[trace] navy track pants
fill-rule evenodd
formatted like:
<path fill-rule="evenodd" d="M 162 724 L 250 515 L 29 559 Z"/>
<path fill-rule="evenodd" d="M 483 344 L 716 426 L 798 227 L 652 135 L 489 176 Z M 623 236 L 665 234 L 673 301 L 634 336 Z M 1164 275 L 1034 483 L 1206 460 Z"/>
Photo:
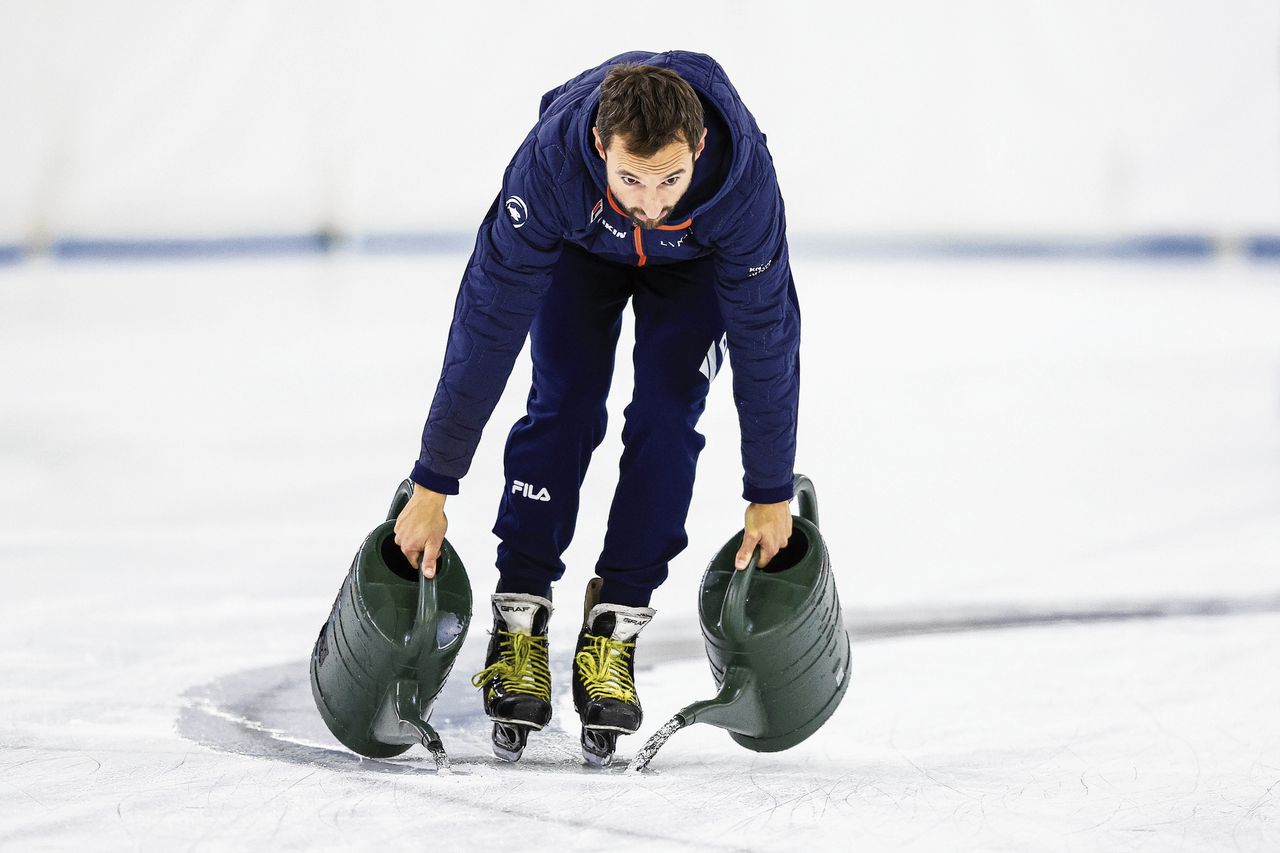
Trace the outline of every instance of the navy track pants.
<path fill-rule="evenodd" d="M 501 591 L 549 595 L 550 585 L 566 571 L 561 557 L 574 536 L 580 492 L 592 454 L 606 433 L 606 407 L 624 309 L 630 298 L 635 316 L 634 394 L 625 410 L 619 476 L 596 573 L 603 579 L 602 602 L 646 606 L 653 591 L 667 578 L 669 562 L 688 545 L 685 523 L 691 499 L 697 459 L 706 439 L 694 429 L 704 409 L 709 386 L 725 359 L 724 328 L 716 293 L 712 258 L 641 268 L 613 263 L 566 244 L 530 331 L 532 382 L 526 413 L 509 432 L 504 459 L 506 481 L 494 530 L 500 541 L 497 557 Z"/>

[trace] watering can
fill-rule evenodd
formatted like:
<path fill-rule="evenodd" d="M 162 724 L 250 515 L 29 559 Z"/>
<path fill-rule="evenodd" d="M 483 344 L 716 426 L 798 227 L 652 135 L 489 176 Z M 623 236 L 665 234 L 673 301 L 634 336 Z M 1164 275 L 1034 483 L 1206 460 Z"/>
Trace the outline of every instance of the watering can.
<path fill-rule="evenodd" d="M 410 564 L 394 540 L 395 520 L 413 493 L 413 482 L 405 479 L 396 492 L 386 521 L 374 528 L 361 545 L 313 649 L 310 665 L 312 693 L 321 717 L 338 740 L 353 751 L 367 757 L 382 758 L 397 756 L 419 742 L 432 753 L 438 769 L 447 769 L 449 763 L 439 736 L 426 720 L 463 643 L 472 613 L 471 587 L 461 560 L 446 539 L 441 547 L 435 578 L 430 580 Z"/>
<path fill-rule="evenodd" d="M 773 752 L 788 749 L 810 736 L 833 714 L 847 690 L 851 663 L 849 637 L 845 631 L 827 548 L 819 531 L 816 490 L 807 476 L 795 475 L 794 486 L 799 508 L 788 544 L 763 568 L 758 567 L 759 547 L 744 570 L 735 569 L 735 559 L 744 531 L 740 531 L 728 540 L 708 566 L 699 593 L 699 613 L 707 655 L 718 690 L 716 697 L 685 706 L 638 751 L 627 770 L 640 771 L 674 732 L 698 721 L 727 729 L 735 742 L 756 752 Z"/>

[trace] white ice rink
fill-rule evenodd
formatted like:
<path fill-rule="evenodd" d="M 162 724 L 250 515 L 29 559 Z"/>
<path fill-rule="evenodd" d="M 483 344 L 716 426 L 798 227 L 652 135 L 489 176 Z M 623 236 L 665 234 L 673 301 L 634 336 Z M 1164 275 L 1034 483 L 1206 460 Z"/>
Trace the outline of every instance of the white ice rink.
<path fill-rule="evenodd" d="M 484 655 L 504 436 L 523 409 L 529 363 L 522 357 L 458 496 L 448 501 L 449 536 L 471 572 L 478 610 L 463 652 L 434 715 L 455 770 L 438 776 L 423 749 L 391 761 L 360 760 L 332 740 L 310 701 L 306 658 L 354 553 L 414 461 L 465 256 L 394 258 L 343 256 L 204 263 L 63 264 L 34 261 L 0 270 L 0 850 L 722 850 L 1278 851 L 1280 835 L 1280 269 L 1239 263 L 813 261 L 797 249 L 793 258 L 803 315 L 801 428 L 797 469 L 813 478 L 853 643 L 853 683 L 840 710 L 813 738 L 783 754 L 752 754 L 705 725 L 676 733 L 643 777 L 583 767 L 566 677 L 582 588 L 594 564 L 616 475 L 621 412 L 630 391 L 629 360 L 621 350 L 607 438 L 594 459 L 552 629 L 557 716 L 516 766 L 494 760 L 471 675 Z M 737 425 L 727 376 L 716 381 L 701 429 L 708 437 L 689 523 L 690 545 L 653 601 L 658 614 L 638 650 L 645 726 L 619 745 L 624 758 L 681 705 L 712 694 L 693 597 L 708 558 L 742 525 Z"/>

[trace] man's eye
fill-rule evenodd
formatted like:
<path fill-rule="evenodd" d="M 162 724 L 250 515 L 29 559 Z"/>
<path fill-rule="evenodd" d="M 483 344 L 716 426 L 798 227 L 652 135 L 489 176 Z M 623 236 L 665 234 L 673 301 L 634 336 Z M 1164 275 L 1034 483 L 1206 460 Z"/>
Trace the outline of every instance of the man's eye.
<path fill-rule="evenodd" d="M 638 183 L 635 179 L 623 176 L 622 179 L 625 185 L 629 186 Z"/>
<path fill-rule="evenodd" d="M 669 186 L 673 186 L 679 182 L 679 176 L 674 176 L 671 178 L 667 179 L 664 183 Z"/>

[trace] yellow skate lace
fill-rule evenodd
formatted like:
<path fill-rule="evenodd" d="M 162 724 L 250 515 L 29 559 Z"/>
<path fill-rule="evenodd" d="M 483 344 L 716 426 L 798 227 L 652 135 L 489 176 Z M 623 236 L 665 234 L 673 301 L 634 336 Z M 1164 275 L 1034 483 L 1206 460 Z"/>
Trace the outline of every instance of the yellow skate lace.
<path fill-rule="evenodd" d="M 627 661 L 636 643 L 619 641 L 607 637 L 587 634 L 585 638 L 590 641 L 589 645 L 575 656 L 575 662 L 583 681 L 584 687 L 591 699 L 612 698 L 627 702 L 636 702 L 636 694 L 633 679 L 627 668 Z"/>
<path fill-rule="evenodd" d="M 496 681 L 490 686 L 489 695 L 493 695 L 498 681 L 507 693 L 521 693 L 535 696 L 550 702 L 551 687 L 546 636 L 537 636 L 500 630 L 500 656 L 497 661 L 472 677 L 472 685 L 479 688 L 492 679 Z"/>

